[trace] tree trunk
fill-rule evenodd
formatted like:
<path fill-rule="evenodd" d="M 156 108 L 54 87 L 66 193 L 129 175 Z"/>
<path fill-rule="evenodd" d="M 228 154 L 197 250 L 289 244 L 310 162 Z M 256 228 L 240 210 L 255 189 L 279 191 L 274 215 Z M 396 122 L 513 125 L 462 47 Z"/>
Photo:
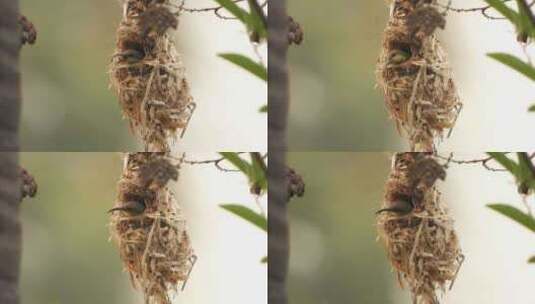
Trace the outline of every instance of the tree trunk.
<path fill-rule="evenodd" d="M 21 255 L 21 229 L 18 217 L 18 210 L 20 198 L 18 159 L 18 152 L 19 147 L 18 132 L 20 105 L 20 85 L 18 65 L 20 45 L 21 45 L 18 24 L 19 9 L 17 0 L 0 0 L 0 152 L 0 191 L 0 304 L 19 304 L 18 288 L 20 259 Z"/>
<path fill-rule="evenodd" d="M 269 166 L 268 170 L 269 186 L 269 215 L 268 219 L 269 229 L 268 256 L 269 260 L 268 281 L 268 304 L 284 304 L 288 303 L 286 284 L 286 279 L 288 267 L 289 245 L 289 235 L 286 208 L 288 201 L 288 192 L 286 184 L 286 168 L 285 164 L 286 144 L 286 129 L 288 110 L 288 76 L 286 63 L 287 59 L 286 55 L 288 46 L 287 29 L 288 19 L 286 13 L 286 0 L 274 0 L 269 3 L 268 21 L 269 35 L 269 84 L 268 96 L 269 106 L 268 129 Z"/>
<path fill-rule="evenodd" d="M 19 14 L 18 5 L 18 1 L 10 0 L 0 0 L 0 151 L 18 151 L 18 130 L 20 110 L 20 85 L 18 65 L 21 40 L 18 25 L 18 18 Z"/>

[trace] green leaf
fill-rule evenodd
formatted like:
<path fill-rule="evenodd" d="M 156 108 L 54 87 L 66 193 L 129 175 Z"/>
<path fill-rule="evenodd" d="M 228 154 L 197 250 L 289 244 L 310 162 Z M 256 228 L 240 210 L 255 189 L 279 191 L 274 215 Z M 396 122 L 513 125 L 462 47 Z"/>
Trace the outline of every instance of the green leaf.
<path fill-rule="evenodd" d="M 262 106 L 259 110 L 259 112 L 263 113 L 267 113 L 268 111 L 268 105 L 266 105 Z M 535 108 L 535 104 L 533 107 Z"/>
<path fill-rule="evenodd" d="M 235 17 L 239 20 L 246 25 L 248 25 L 247 19 L 247 15 L 249 15 L 246 11 L 238 6 L 234 1 L 230 0 L 215 0 L 216 2 L 228 11 Z"/>
<path fill-rule="evenodd" d="M 232 204 L 227 204 L 223 205 L 220 205 L 220 207 L 230 212 L 251 223 L 261 229 L 267 232 L 267 220 L 265 217 L 249 208 L 240 205 Z"/>
<path fill-rule="evenodd" d="M 263 20 L 261 16 L 254 10 L 249 0 L 249 6 L 251 10 L 250 15 L 249 13 L 250 19 L 250 24 L 252 28 L 255 32 L 259 34 L 260 38 L 266 38 L 267 36 L 267 30 L 266 25 Z"/>
<path fill-rule="evenodd" d="M 515 177 L 515 178 L 520 179 L 520 170 L 519 165 L 512 160 L 508 158 L 504 152 L 488 152 L 487 154 L 489 155 L 507 170 L 512 173 Z"/>
<path fill-rule="evenodd" d="M 535 112 L 535 105 L 531 105 L 528 110 L 530 112 Z"/>
<path fill-rule="evenodd" d="M 266 256 L 261 259 L 261 263 L 268 263 L 268 257 Z"/>
<path fill-rule="evenodd" d="M 252 166 L 251 183 L 255 185 L 258 185 L 262 191 L 267 191 L 267 185 L 268 187 L 266 173 L 264 168 L 265 164 L 259 163 L 259 161 L 252 157 L 251 156 L 252 160 Z"/>
<path fill-rule="evenodd" d="M 486 206 L 490 208 L 513 220 L 527 228 L 533 232 L 535 232 L 535 219 L 528 214 L 512 206 L 507 205 L 503 204 L 491 204 Z"/>
<path fill-rule="evenodd" d="M 520 21 L 520 17 L 519 14 L 510 8 L 501 0 L 486 0 L 484 1 L 496 10 L 502 15 L 513 23 L 513 25 L 518 26 Z"/>
<path fill-rule="evenodd" d="M 246 161 L 240 157 L 238 153 L 234 152 L 220 152 L 221 155 L 232 164 L 239 170 L 244 173 L 247 177 L 250 177 L 252 170 L 252 166 Z"/>
<path fill-rule="evenodd" d="M 516 30 L 520 33 L 526 33 L 528 36 L 533 37 L 535 33 L 535 24 L 533 23 L 532 14 L 528 5 L 522 0 L 516 0 L 519 14 L 519 28 Z"/>
<path fill-rule="evenodd" d="M 249 31 L 255 31 L 263 38 L 267 37 L 267 30 L 264 25 L 261 19 L 257 14 L 253 13 L 249 13 L 237 5 L 234 1 L 230 0 L 215 0 L 216 2 L 231 13 L 235 17 L 239 20 L 246 26 Z"/>
<path fill-rule="evenodd" d="M 533 180 L 534 178 L 533 173 L 531 169 L 532 165 L 530 160 L 529 157 L 526 152 L 518 152 L 517 151 L 519 168 L 520 182 L 524 182 L 529 184 L 533 184 Z"/>
<path fill-rule="evenodd" d="M 489 53 L 488 56 L 504 64 L 517 71 L 534 81 L 535 81 L 535 69 L 530 65 L 524 62 L 518 58 L 512 55 L 503 53 Z"/>
<path fill-rule="evenodd" d="M 245 56 L 239 54 L 227 53 L 219 54 L 220 57 L 234 64 L 239 66 L 265 81 L 267 81 L 268 76 L 267 73 L 267 69 L 262 65 Z"/>

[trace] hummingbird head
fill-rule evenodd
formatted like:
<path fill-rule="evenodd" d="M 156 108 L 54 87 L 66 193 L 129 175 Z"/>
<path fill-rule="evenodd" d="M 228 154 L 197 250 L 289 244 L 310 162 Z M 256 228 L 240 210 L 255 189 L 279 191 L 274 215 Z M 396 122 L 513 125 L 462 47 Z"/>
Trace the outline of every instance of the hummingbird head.
<path fill-rule="evenodd" d="M 376 214 L 379 214 L 385 212 L 391 212 L 395 213 L 399 215 L 404 215 L 408 214 L 412 211 L 414 207 L 413 204 L 410 199 L 400 198 L 394 200 L 386 202 L 386 207 L 377 211 Z"/>
<path fill-rule="evenodd" d="M 112 213 L 116 211 L 121 211 L 125 212 L 130 215 L 138 215 L 142 214 L 145 210 L 146 207 L 144 202 L 143 201 L 135 200 L 136 201 L 119 202 L 116 206 L 108 211 L 108 213 Z"/>
<path fill-rule="evenodd" d="M 394 65 L 399 65 L 409 60 L 411 56 L 410 52 L 405 50 L 397 49 L 393 49 L 388 55 L 388 63 Z"/>

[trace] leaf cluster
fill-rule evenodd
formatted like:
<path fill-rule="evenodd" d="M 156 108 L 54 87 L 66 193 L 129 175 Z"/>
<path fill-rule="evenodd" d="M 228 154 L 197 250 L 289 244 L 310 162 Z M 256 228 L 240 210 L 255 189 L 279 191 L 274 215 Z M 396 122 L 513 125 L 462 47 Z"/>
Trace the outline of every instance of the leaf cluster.
<path fill-rule="evenodd" d="M 535 170 L 530 158 L 525 152 L 521 152 L 517 153 L 517 161 L 507 156 L 507 154 L 502 152 L 489 152 L 488 154 L 497 162 L 511 174 L 514 176 L 519 186 L 528 190 L 524 192 L 535 192 Z M 488 207 L 514 221 L 535 233 L 535 219 L 530 212 L 527 213 L 511 205 L 500 203 L 493 204 L 489 204 Z M 531 263 L 535 263 L 535 255 L 528 260 Z"/>

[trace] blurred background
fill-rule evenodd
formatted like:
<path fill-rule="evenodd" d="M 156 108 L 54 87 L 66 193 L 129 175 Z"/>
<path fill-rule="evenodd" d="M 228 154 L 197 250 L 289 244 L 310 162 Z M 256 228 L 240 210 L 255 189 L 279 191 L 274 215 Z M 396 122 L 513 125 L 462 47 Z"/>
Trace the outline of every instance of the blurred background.
<path fill-rule="evenodd" d="M 382 246 L 377 240 L 375 211 L 379 209 L 383 198 L 385 182 L 390 169 L 391 153 L 306 153 L 294 152 L 289 154 L 288 164 L 303 176 L 306 184 L 306 195 L 301 199 L 293 199 L 289 206 L 289 217 L 291 233 L 289 289 L 290 303 L 325 304 L 329 303 L 412 304 L 409 292 L 400 289 Z M 506 203 L 525 210 L 512 177 L 505 173 L 488 171 L 480 165 L 459 165 L 451 164 L 446 182 L 440 182 L 439 187 L 454 219 L 462 250 L 466 258 L 452 290 L 446 294 L 441 303 L 445 304 L 486 303 L 490 304 L 517 303 L 534 303 L 533 282 L 535 266 L 526 262 L 535 252 L 533 234 L 528 230 L 486 207 L 490 203 Z M 486 156 L 479 153 L 457 153 L 454 158 L 462 160 L 478 159 Z M 527 202 L 533 207 L 533 195 Z"/>
<path fill-rule="evenodd" d="M 376 87 L 375 68 L 381 47 L 383 31 L 386 25 L 389 11 L 386 1 L 364 1 L 335 0 L 331 1 L 288 1 L 290 15 L 303 26 L 305 34 L 304 44 L 290 48 L 291 100 L 289 124 L 289 148 L 293 151 L 395 151 L 404 150 L 409 147 L 398 135 L 392 122 L 388 117 L 381 90 Z M 531 136 L 535 123 L 535 114 L 527 112 L 528 107 L 535 102 L 535 94 L 532 81 L 486 56 L 490 52 L 507 52 L 526 59 L 522 46 L 517 43 L 514 28 L 506 21 L 488 20 L 479 13 L 449 13 L 446 29 L 439 34 L 449 57 L 464 107 L 451 137 L 439 146 L 439 150 L 476 152 L 483 151 L 524 151 L 532 148 Z M 458 8 L 480 7 L 485 5 L 484 0 L 453 0 L 452 6 Z M 446 5 L 448 0 L 439 0 Z"/>
<path fill-rule="evenodd" d="M 23 107 L 21 129 L 22 151 L 132 151 L 141 147 L 129 131 L 127 120 L 123 120 L 121 110 L 114 94 L 108 87 L 108 66 L 115 47 L 115 34 L 122 12 L 120 1 L 100 0 L 51 0 L 47 1 L 21 0 L 21 11 L 37 26 L 38 36 L 36 44 L 22 49 L 21 64 L 23 99 Z M 221 20 L 212 13 L 183 14 L 176 36 L 178 48 L 181 54 L 194 99 L 198 106 L 184 138 L 178 145 L 179 151 L 266 151 L 267 115 L 257 111 L 267 101 L 267 87 L 265 83 L 218 57 L 218 53 L 238 53 L 257 58 L 242 23 L 232 20 Z M 214 0 L 185 1 L 188 8 L 201 8 L 217 6 Z M 267 46 L 260 46 L 258 53 L 267 61 Z"/>
<path fill-rule="evenodd" d="M 113 206 L 116 196 L 116 184 L 122 171 L 122 157 L 120 153 L 21 153 L 21 164 L 35 176 L 39 187 L 37 198 L 25 200 L 22 204 L 21 219 L 23 226 L 23 252 L 21 282 L 22 304 L 107 303 L 144 303 L 142 295 L 131 287 L 128 274 L 123 272 L 116 245 L 109 241 L 107 210 Z M 208 303 L 212 304 L 235 303 L 267 303 L 267 265 L 259 262 L 267 253 L 267 238 L 266 233 L 217 206 L 225 203 L 241 204 L 257 210 L 253 195 L 249 195 L 249 185 L 246 177 L 239 173 L 221 172 L 212 165 L 196 166 L 184 165 L 178 183 L 171 186 L 184 211 L 194 249 L 198 259 L 184 292 L 179 292 L 174 303 Z M 214 153 L 190 153 L 187 158 L 191 160 L 207 160 L 219 157 Z M 267 203 L 264 196 L 258 203 L 265 208 Z"/>

